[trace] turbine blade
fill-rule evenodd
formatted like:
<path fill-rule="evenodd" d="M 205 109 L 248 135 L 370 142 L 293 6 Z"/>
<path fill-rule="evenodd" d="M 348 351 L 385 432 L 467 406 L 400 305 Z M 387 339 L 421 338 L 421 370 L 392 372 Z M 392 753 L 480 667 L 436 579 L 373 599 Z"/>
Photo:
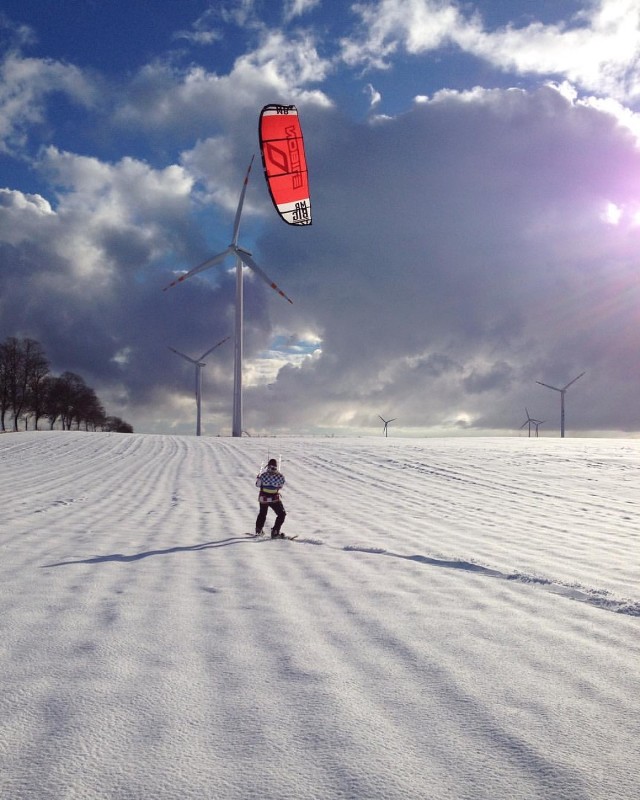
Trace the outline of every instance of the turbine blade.
<path fill-rule="evenodd" d="M 544 383 L 540 381 L 537 381 L 535 382 L 546 387 L 552 389 L 556 391 L 563 391 L 563 390 L 557 387 L 552 386 L 548 384 Z"/>
<path fill-rule="evenodd" d="M 229 248 L 234 251 L 240 260 L 248 267 L 258 275 L 273 289 L 290 303 L 294 303 L 269 277 L 257 264 L 249 252 L 233 245 Z"/>
<path fill-rule="evenodd" d="M 208 350 L 201 356 L 200 357 L 199 361 L 201 361 L 214 350 L 225 342 L 229 339 L 231 339 L 229 335 Z"/>
<path fill-rule="evenodd" d="M 252 155 L 250 163 L 246 173 L 240 196 L 238 205 L 234 221 L 233 233 L 232 244 L 237 245 L 239 227 L 241 215 L 250 174 L 255 155 Z"/>
<path fill-rule="evenodd" d="M 565 390 L 574 383 L 585 374 L 584 370 L 583 372 L 567 384 L 563 389 L 563 391 Z"/>
<path fill-rule="evenodd" d="M 163 289 L 165 291 L 192 276 L 204 270 L 214 266 L 218 263 L 231 252 L 233 252 L 237 244 L 237 240 L 241 214 L 244 202 L 249 176 L 255 156 L 255 153 L 251 159 L 244 181 L 239 200 L 234 222 L 232 244 L 222 253 L 216 255 L 206 260 L 191 270 L 182 275 Z"/>
<path fill-rule="evenodd" d="M 225 251 L 207 259 L 200 264 L 183 274 L 163 289 L 165 291 L 190 277 L 214 266 L 222 261 L 229 253 L 233 252 L 233 248 L 230 246 Z"/>
<path fill-rule="evenodd" d="M 170 346 L 168 346 L 168 349 L 177 354 L 186 360 L 194 364 L 197 364 L 197 361 L 194 359 L 181 352 Z"/>

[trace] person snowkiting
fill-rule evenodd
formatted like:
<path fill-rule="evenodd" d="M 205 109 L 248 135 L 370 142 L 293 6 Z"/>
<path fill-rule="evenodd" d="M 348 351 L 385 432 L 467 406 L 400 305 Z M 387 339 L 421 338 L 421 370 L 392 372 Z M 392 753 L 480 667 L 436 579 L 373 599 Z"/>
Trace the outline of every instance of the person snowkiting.
<path fill-rule="evenodd" d="M 267 468 L 260 472 L 256 479 L 256 485 L 259 489 L 259 499 L 260 509 L 256 521 L 256 535 L 261 534 L 266 520 L 268 509 L 272 508 L 276 515 L 275 524 L 271 531 L 271 538 L 284 538 L 281 528 L 287 515 L 279 493 L 285 483 L 285 477 L 278 469 L 277 460 L 273 458 L 268 461 Z"/>

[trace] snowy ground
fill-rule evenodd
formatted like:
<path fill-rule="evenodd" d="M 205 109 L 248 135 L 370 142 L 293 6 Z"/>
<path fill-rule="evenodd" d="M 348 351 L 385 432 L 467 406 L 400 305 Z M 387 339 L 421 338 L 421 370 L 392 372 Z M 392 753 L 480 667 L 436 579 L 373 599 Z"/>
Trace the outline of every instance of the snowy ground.
<path fill-rule="evenodd" d="M 34 432 L 0 435 L 0 797 L 4 800 L 352 800 L 424 798 L 431 800 L 632 800 L 640 796 L 640 442 L 631 440 L 513 439 L 218 439 L 112 434 Z M 288 533 L 301 535 L 296 542 L 249 539 L 257 510 L 254 476 L 267 455 L 284 457 Z"/>

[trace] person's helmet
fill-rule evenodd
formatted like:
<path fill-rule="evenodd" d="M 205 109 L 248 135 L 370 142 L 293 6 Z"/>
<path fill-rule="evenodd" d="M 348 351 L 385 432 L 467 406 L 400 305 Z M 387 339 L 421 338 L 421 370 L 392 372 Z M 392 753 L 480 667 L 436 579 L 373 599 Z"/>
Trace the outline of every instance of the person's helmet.
<path fill-rule="evenodd" d="M 276 459 L 273 458 L 268 461 L 268 467 L 273 469 L 277 469 L 277 463 Z"/>

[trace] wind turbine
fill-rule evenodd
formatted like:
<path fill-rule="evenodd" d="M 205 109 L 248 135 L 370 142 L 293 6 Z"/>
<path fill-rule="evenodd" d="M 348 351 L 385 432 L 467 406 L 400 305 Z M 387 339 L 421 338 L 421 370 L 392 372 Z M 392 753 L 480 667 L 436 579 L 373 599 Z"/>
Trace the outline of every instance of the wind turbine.
<path fill-rule="evenodd" d="M 391 422 L 396 420 L 398 418 L 389 419 L 391 420 L 386 420 L 379 415 L 378 415 L 381 420 L 383 421 L 384 425 L 384 429 L 383 431 L 386 438 L 388 435 L 388 426 Z"/>
<path fill-rule="evenodd" d="M 585 374 L 584 370 L 582 373 L 572 380 L 562 388 L 555 387 L 539 381 L 535 381 L 541 385 L 556 391 L 560 392 L 561 396 L 561 437 L 564 438 L 565 434 L 565 394 L 567 389 L 581 377 Z"/>
<path fill-rule="evenodd" d="M 202 362 L 204 358 L 230 338 L 229 336 L 219 342 L 200 356 L 198 359 L 194 359 L 181 352 L 174 348 L 169 346 L 169 349 L 186 360 L 195 365 L 195 390 L 197 410 L 196 423 L 196 436 L 201 436 L 201 390 L 202 386 L 201 377 L 201 370 L 206 364 Z"/>
<path fill-rule="evenodd" d="M 191 277 L 216 265 L 221 262 L 229 255 L 235 255 L 236 259 L 235 329 L 234 358 L 234 383 L 232 437 L 242 437 L 242 371 L 243 349 L 243 264 L 259 276 L 273 289 L 290 303 L 293 302 L 268 276 L 257 264 L 249 251 L 242 248 L 238 245 L 238 233 L 243 205 L 250 173 L 255 156 L 252 156 L 243 184 L 236 212 L 231 243 L 224 251 L 207 259 L 169 284 L 164 291 Z"/>
<path fill-rule="evenodd" d="M 527 418 L 524 423 L 520 426 L 520 430 L 521 429 L 528 425 L 528 436 L 531 437 L 531 425 L 535 425 L 535 437 L 538 438 L 539 434 L 539 425 L 545 421 L 540 421 L 530 417 L 529 413 L 527 408 L 525 407 Z"/>
<path fill-rule="evenodd" d="M 539 434 L 539 428 L 540 424 L 542 424 L 546 421 L 542 421 L 532 420 L 532 422 L 535 426 L 535 437 L 538 438 Z"/>

